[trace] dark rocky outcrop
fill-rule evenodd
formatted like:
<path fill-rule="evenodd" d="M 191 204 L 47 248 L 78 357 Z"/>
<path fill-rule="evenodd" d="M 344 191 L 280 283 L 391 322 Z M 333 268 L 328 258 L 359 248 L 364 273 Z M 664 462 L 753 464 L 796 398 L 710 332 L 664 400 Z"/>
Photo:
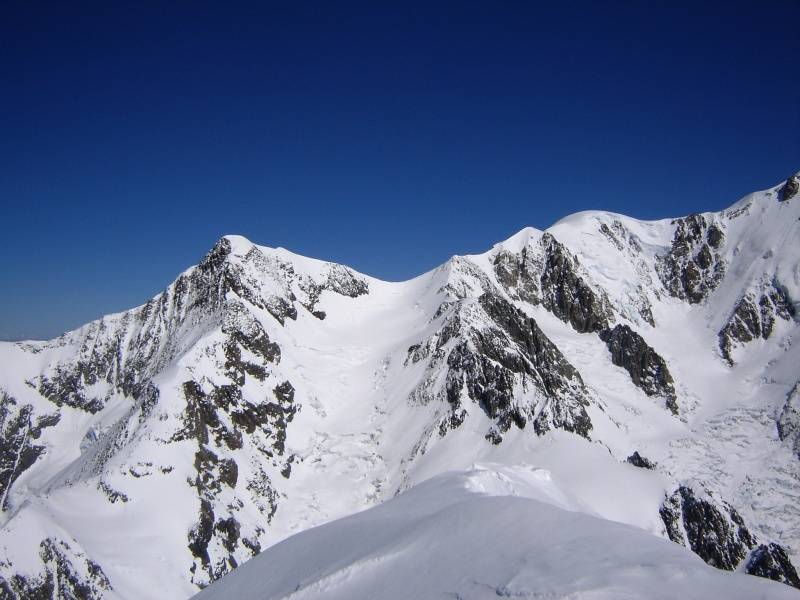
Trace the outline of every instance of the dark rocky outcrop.
<path fill-rule="evenodd" d="M 496 277 L 510 296 L 534 304 L 541 304 L 561 320 L 570 324 L 576 331 L 583 332 L 597 331 L 606 327 L 611 316 L 610 304 L 602 291 L 594 289 L 581 273 L 580 264 L 575 256 L 549 233 L 544 233 L 537 247 L 526 246 L 517 255 L 503 250 L 494 257 L 493 264 Z"/>
<path fill-rule="evenodd" d="M 782 201 L 788 201 L 798 194 L 800 190 L 800 175 L 794 175 L 789 177 L 779 191 L 779 199 Z"/>
<path fill-rule="evenodd" d="M 777 420 L 777 427 L 779 438 L 790 446 L 795 455 L 800 459 L 800 382 L 798 382 L 787 395 L 786 400 Z"/>
<path fill-rule="evenodd" d="M 215 511 L 215 499 L 223 492 L 223 486 L 232 489 L 237 487 L 239 467 L 233 458 L 224 458 L 224 453 L 243 447 L 243 433 L 252 436 L 257 429 L 268 443 L 258 446 L 268 460 L 283 453 L 287 426 L 297 410 L 294 404 L 294 390 L 287 381 L 277 387 L 275 393 L 276 402 L 251 403 L 243 397 L 240 387 L 233 385 L 216 386 L 207 395 L 196 382 L 184 382 L 184 393 L 187 400 L 187 407 L 183 428 L 175 435 L 174 440 L 195 439 L 199 445 L 195 458 L 196 477 L 193 483 L 199 497 L 200 505 L 197 523 L 189 533 L 189 548 L 198 561 L 193 567 L 194 574 L 198 564 L 212 581 L 237 566 L 233 555 L 238 539 L 234 540 L 231 532 L 240 530 L 238 521 L 233 514 L 218 516 Z M 259 482 L 249 481 L 246 489 L 259 495 L 260 501 L 269 501 L 268 519 L 275 513 L 277 496 L 268 477 L 262 470 Z M 213 564 L 210 559 L 208 549 L 214 538 L 230 553 L 227 557 Z M 227 427 L 226 422 L 234 423 L 234 428 Z"/>
<path fill-rule="evenodd" d="M 719 224 L 711 221 L 702 215 L 697 214 L 674 220 L 676 228 L 671 247 L 667 254 L 657 258 L 657 272 L 664 286 L 672 296 L 694 303 L 699 303 L 718 286 L 725 274 L 727 265 L 719 252 L 724 242 L 724 232 Z"/>
<path fill-rule="evenodd" d="M 500 296 L 484 293 L 475 304 L 468 303 L 460 307 L 462 311 L 479 311 L 477 315 L 461 316 L 458 309 L 452 314 L 428 353 L 431 357 L 430 371 L 435 372 L 443 363 L 447 370 L 444 395 L 450 410 L 440 425 L 440 435 L 459 426 L 467 415 L 462 403 L 464 395 L 478 404 L 495 425 L 488 439 L 499 444 L 501 434 L 514 425 L 522 429 L 531 422 L 536 433 L 540 435 L 553 428 L 563 429 L 588 438 L 591 422 L 585 408 L 588 404 L 587 393 L 579 373 L 544 334 L 535 322 Z M 423 382 L 423 388 L 415 393 L 419 399 L 433 393 Z M 476 318 L 488 325 L 476 328 L 465 325 Z M 457 338 L 457 343 L 448 351 L 448 342 Z"/>
<path fill-rule="evenodd" d="M 80 552 L 76 552 L 65 541 L 48 538 L 39 543 L 39 558 L 45 566 L 45 571 L 35 576 L 15 574 L 7 580 L 0 577 L 0 600 L 49 600 L 53 599 L 100 600 L 113 588 L 100 566 Z"/>
<path fill-rule="evenodd" d="M 0 510 L 6 510 L 8 506 L 8 492 L 18 477 L 35 463 L 45 450 L 44 446 L 34 442 L 39 438 L 43 428 L 54 425 L 58 422 L 57 416 L 46 416 L 33 420 L 33 407 L 29 404 L 20 406 L 14 398 L 0 389 Z"/>
<path fill-rule="evenodd" d="M 718 505 L 708 497 L 697 495 L 691 487 L 680 486 L 673 494 L 665 499 L 661 507 L 660 514 L 668 536 L 672 541 L 688 547 L 710 565 L 725 570 L 734 570 L 746 557 L 756 541 L 737 512 L 724 502 Z"/>
<path fill-rule="evenodd" d="M 626 462 L 636 467 L 652 470 L 656 468 L 656 464 L 648 459 L 642 456 L 638 451 L 634 451 L 634 453 L 627 457 Z"/>
<path fill-rule="evenodd" d="M 225 514 L 219 515 L 215 509 L 215 502 L 225 488 L 236 489 L 239 477 L 239 468 L 234 459 L 224 455 L 243 447 L 245 434 L 253 442 L 261 440 L 256 446 L 277 467 L 276 456 L 283 455 L 287 427 L 297 410 L 294 400 L 294 387 L 287 381 L 278 384 L 273 391 L 274 401 L 266 400 L 260 403 L 254 403 L 245 398 L 239 385 L 231 384 L 212 386 L 209 394 L 195 381 L 186 381 L 183 386 L 187 403 L 183 427 L 173 436 L 173 441 L 193 439 L 199 442 L 194 464 L 197 475 L 192 483 L 198 495 L 199 503 L 198 521 L 188 534 L 188 547 L 196 560 L 192 570 L 195 581 L 215 580 L 237 566 L 234 554 L 240 542 L 240 524 L 235 515 L 235 507 L 230 506 Z M 255 505 L 262 507 L 268 523 L 277 508 L 277 495 L 268 476 L 259 468 L 255 477 L 246 483 L 246 490 L 258 497 Z M 215 562 L 210 559 L 209 548 L 215 542 L 228 554 Z M 198 566 L 204 574 L 200 577 Z"/>
<path fill-rule="evenodd" d="M 511 296 L 532 304 L 539 304 L 541 296 L 540 280 L 543 264 L 542 257 L 533 251 L 531 247 L 526 246 L 517 254 L 506 251 L 499 252 L 495 257 L 493 263 L 494 271 L 498 281 Z"/>
<path fill-rule="evenodd" d="M 610 309 L 607 300 L 602 293 L 594 291 L 578 273 L 578 260 L 550 234 L 546 233 L 542 237 L 542 243 L 545 250 L 545 257 L 541 280 L 542 305 L 563 321 L 569 322 L 576 331 L 581 332 L 599 331 L 607 327 L 610 316 Z"/>
<path fill-rule="evenodd" d="M 245 382 L 245 376 L 250 375 L 262 382 L 266 377 L 268 364 L 279 363 L 281 354 L 278 345 L 272 342 L 260 322 L 254 318 L 242 302 L 231 302 L 227 309 L 223 320 L 222 331 L 228 336 L 224 346 L 226 375 L 238 386 L 243 386 Z M 243 356 L 254 356 L 258 362 L 249 361 Z"/>
<path fill-rule="evenodd" d="M 179 349 L 176 344 L 182 333 L 189 329 L 201 331 L 207 328 L 209 321 L 217 321 L 225 303 L 225 294 L 230 289 L 242 287 L 227 259 L 231 249 L 230 242 L 224 238 L 217 243 L 196 268 L 182 275 L 166 290 L 140 307 L 117 316 L 99 320 L 57 340 L 57 344 L 70 344 L 79 347 L 77 359 L 55 365 L 31 382 L 43 396 L 58 406 L 66 406 L 95 413 L 103 408 L 111 395 L 118 394 L 134 399 L 140 397 L 153 377 L 174 358 Z"/>
<path fill-rule="evenodd" d="M 673 494 L 665 499 L 659 511 L 668 536 L 672 541 L 688 547 L 710 565 L 725 570 L 733 571 L 743 564 L 746 573 L 770 579 L 800 588 L 800 579 L 784 548 L 777 543 L 759 544 L 756 537 L 749 531 L 739 513 L 725 502 L 715 502 L 710 496 L 702 497 L 686 486 L 680 486 Z"/>
<path fill-rule="evenodd" d="M 348 268 L 342 265 L 335 264 L 331 264 L 328 269 L 328 273 L 324 284 L 324 288 L 341 295 L 352 298 L 355 298 L 369 293 L 369 287 L 367 282 L 356 277 L 354 273 Z"/>
<path fill-rule="evenodd" d="M 794 306 L 785 289 L 776 282 L 772 282 L 757 298 L 754 294 L 747 294 L 739 300 L 726 324 L 718 335 L 720 350 L 724 359 L 733 366 L 732 350 L 738 344 L 745 344 L 758 338 L 767 339 L 771 336 L 777 318 L 789 321 L 795 314 Z"/>
<path fill-rule="evenodd" d="M 86 362 L 80 361 L 72 369 L 62 366 L 57 366 L 51 376 L 40 378 L 39 389 L 41 395 L 60 407 L 65 405 L 74 408 L 84 410 L 92 414 L 96 413 L 102 409 L 105 403 L 105 399 L 97 398 L 87 398 L 83 393 L 84 388 L 94 385 L 98 378 L 97 372 L 98 362 Z"/>
<path fill-rule="evenodd" d="M 330 265 L 325 281 L 318 282 L 307 278 L 300 281 L 298 286 L 306 295 L 306 299 L 301 303 L 312 315 L 321 320 L 327 316 L 324 311 L 319 311 L 315 309 L 317 303 L 323 291 L 328 290 L 347 297 L 355 298 L 369 293 L 369 287 L 367 282 L 358 278 L 350 269 L 341 265 Z"/>
<path fill-rule="evenodd" d="M 619 237 L 606 223 L 602 223 L 599 228 L 599 230 L 609 241 L 617 250 L 622 251 L 624 250 L 625 246 L 623 242 Z"/>
<path fill-rule="evenodd" d="M 112 488 L 105 482 L 101 480 L 99 481 L 97 486 L 99 490 L 101 490 L 112 504 L 119 502 L 126 503 L 129 501 L 129 497 L 127 495 Z"/>
<path fill-rule="evenodd" d="M 331 264 L 325 265 L 322 275 L 315 277 L 297 273 L 293 263 L 279 256 L 266 253 L 256 246 L 252 246 L 248 252 L 237 261 L 229 261 L 225 263 L 225 291 L 231 290 L 238 296 L 252 305 L 267 311 L 283 326 L 287 320 L 296 320 L 298 316 L 297 305 L 302 306 L 318 319 L 325 319 L 325 313 L 315 308 L 323 291 L 327 291 L 353 298 L 370 293 L 368 282 L 343 265 Z"/>
<path fill-rule="evenodd" d="M 674 414 L 678 414 L 677 400 L 672 377 L 664 360 L 639 334 L 626 325 L 617 325 L 612 329 L 606 329 L 600 332 L 599 336 L 606 344 L 610 351 L 613 364 L 624 368 L 629 374 L 633 383 L 639 387 L 649 396 L 658 396 L 664 398 L 667 408 Z"/>
<path fill-rule="evenodd" d="M 745 567 L 746 573 L 786 584 L 800 589 L 800 578 L 794 566 L 789 559 L 784 548 L 777 544 L 771 543 L 760 545 L 754 549 L 747 560 Z"/>

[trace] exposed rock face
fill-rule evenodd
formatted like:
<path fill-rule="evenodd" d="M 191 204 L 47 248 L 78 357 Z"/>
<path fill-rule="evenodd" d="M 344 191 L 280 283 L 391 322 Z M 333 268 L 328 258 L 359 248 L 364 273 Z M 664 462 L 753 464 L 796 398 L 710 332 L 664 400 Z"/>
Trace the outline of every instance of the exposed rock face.
<path fill-rule="evenodd" d="M 785 551 L 780 545 L 773 543 L 768 544 L 762 544 L 753 550 L 748 559 L 744 570 L 749 574 L 769 579 L 790 585 L 796 588 L 800 588 L 800 578 Z"/>
<path fill-rule="evenodd" d="M 780 201 L 787 201 L 793 198 L 800 190 L 800 175 L 793 175 L 787 179 L 786 183 L 782 187 L 779 192 Z"/>
<path fill-rule="evenodd" d="M 776 319 L 790 320 L 795 314 L 795 307 L 785 291 L 777 282 L 773 282 L 760 295 L 757 300 L 755 295 L 749 293 L 740 299 L 728 321 L 719 334 L 719 345 L 722 355 L 729 364 L 733 365 L 732 351 L 738 345 L 745 344 L 759 338 L 768 339 L 773 331 Z"/>
<path fill-rule="evenodd" d="M 800 383 L 797 383 L 789 393 L 777 421 L 777 428 L 780 439 L 791 445 L 791 447 L 796 456 L 800 459 Z"/>
<path fill-rule="evenodd" d="M 294 402 L 294 388 L 287 380 L 275 387 L 272 398 L 256 403 L 243 393 L 246 372 L 262 382 L 267 376 L 266 365 L 275 361 L 280 354 L 263 331 L 259 330 L 245 337 L 250 351 L 264 360 L 248 369 L 228 371 L 232 384 L 216 385 L 206 382 L 207 393 L 197 381 L 187 381 L 182 385 L 187 404 L 184 416 L 184 425 L 173 437 L 173 443 L 192 438 L 198 445 L 194 463 L 196 475 L 193 485 L 200 501 L 198 521 L 188 534 L 188 547 L 196 560 L 191 569 L 196 582 L 201 585 L 214 580 L 238 566 L 237 555 L 254 555 L 261 547 L 256 539 L 243 538 L 237 513 L 242 504 L 227 500 L 237 487 L 239 468 L 235 452 L 245 445 L 251 445 L 263 454 L 263 460 L 279 470 L 285 468 L 280 458 L 284 453 L 287 427 L 298 409 Z M 246 489 L 268 524 L 276 511 L 278 495 L 268 475 L 258 466 L 253 478 L 246 482 Z M 230 339 L 226 346 L 226 356 L 230 356 Z"/>
<path fill-rule="evenodd" d="M 690 487 L 680 486 L 672 495 L 666 498 L 659 511 L 668 536 L 672 541 L 688 547 L 710 565 L 725 570 L 734 570 L 742 562 L 756 542 L 737 512 L 725 503 L 718 506 L 709 498 L 700 497 Z"/>
<path fill-rule="evenodd" d="M 0 577 L 0 600 L 47 600 L 51 598 L 59 598 L 81 600 L 101 600 L 106 592 L 112 589 L 108 579 L 101 568 L 82 553 L 74 550 L 64 541 L 49 538 L 42 541 L 39 546 L 39 556 L 46 568 L 43 572 L 35 576 L 16 574 L 7 580 Z"/>
<path fill-rule="evenodd" d="M 530 247 L 526 246 L 517 254 L 504 250 L 498 253 L 494 259 L 494 271 L 499 282 L 511 296 L 532 304 L 540 304 L 541 294 L 541 288 L 540 279 L 543 267 L 543 262 L 541 254 L 536 252 Z"/>
<path fill-rule="evenodd" d="M 307 296 L 305 300 L 300 302 L 306 309 L 319 319 L 325 319 L 325 311 L 317 311 L 315 307 L 323 291 L 328 290 L 341 295 L 353 298 L 370 293 L 368 283 L 357 278 L 351 270 L 341 265 L 331 265 L 326 279 L 322 282 L 316 282 L 310 279 L 301 279 L 299 286 L 301 290 L 305 292 Z"/>
<path fill-rule="evenodd" d="M 499 281 L 512 297 L 534 304 L 541 304 L 561 320 L 570 323 L 575 330 L 581 332 L 598 331 L 606 326 L 612 316 L 610 304 L 604 293 L 592 287 L 581 272 L 580 264 L 575 256 L 571 253 L 549 233 L 544 233 L 537 247 L 527 246 L 517 255 L 506 251 L 498 253 L 494 260 L 495 273 Z"/>
<path fill-rule="evenodd" d="M 610 310 L 607 300 L 600 294 L 596 293 L 577 273 L 577 261 L 562 244 L 558 242 L 549 234 L 544 234 L 542 240 L 545 250 L 544 268 L 541 276 L 542 304 L 563 321 L 570 323 L 577 332 L 598 331 L 606 327 L 610 316 Z"/>
<path fill-rule="evenodd" d="M 326 291 L 353 298 L 370 293 L 367 281 L 356 276 L 352 270 L 342 265 L 327 264 L 323 273 L 317 279 L 305 274 L 298 273 L 291 262 L 274 255 L 267 255 L 254 245 L 240 262 L 224 262 L 225 284 L 224 291 L 231 291 L 254 306 L 266 310 L 282 325 L 289 319 L 294 321 L 297 317 L 297 306 L 301 306 L 320 319 L 326 318 L 324 312 L 316 310 L 321 294 Z M 230 249 L 230 243 L 224 237 L 218 244 L 228 243 Z"/>
<path fill-rule="evenodd" d="M 634 466 L 647 469 L 652 470 L 656 468 L 656 464 L 641 455 L 638 451 L 634 451 L 634 453 L 627 457 L 626 462 Z"/>
<path fill-rule="evenodd" d="M 700 303 L 712 291 L 717 287 L 724 276 L 727 266 L 719 251 L 724 243 L 725 235 L 719 223 L 713 222 L 701 215 L 695 214 L 672 222 L 677 226 L 669 252 L 658 260 L 657 271 L 665 287 L 671 295 L 685 300 L 691 303 Z"/>
<path fill-rule="evenodd" d="M 531 421 L 536 434 L 542 434 L 553 428 L 564 429 L 588 438 L 592 425 L 585 408 L 588 404 L 588 396 L 580 375 L 539 328 L 535 322 L 498 295 L 483 293 L 477 301 L 466 301 L 454 307 L 439 334 L 428 340 L 424 346 L 416 346 L 409 349 L 409 360 L 414 361 L 431 355 L 428 371 L 433 376 L 441 365 L 446 365 L 447 370 L 444 389 L 436 388 L 434 377 L 426 378 L 413 396 L 416 401 L 428 403 L 442 393 L 451 409 L 439 428 L 441 435 L 459 426 L 467 415 L 462 402 L 466 397 L 477 403 L 496 425 L 487 434 L 487 439 L 499 444 L 503 434 L 513 425 L 523 429 Z M 472 327 L 471 323 L 492 323 L 487 327 Z"/>
<path fill-rule="evenodd" d="M 22 473 L 33 465 L 44 452 L 46 448 L 37 442 L 44 428 L 56 425 L 60 417 L 58 413 L 33 417 L 33 407 L 29 404 L 21 405 L 4 391 L 0 389 L 0 510 L 7 510 L 7 492 Z"/>
<path fill-rule="evenodd" d="M 266 365 L 279 362 L 281 355 L 279 346 L 272 342 L 261 324 L 256 320 L 243 303 L 232 301 L 227 305 L 222 325 L 222 332 L 228 335 L 224 347 L 226 375 L 240 387 L 244 385 L 246 374 L 260 381 L 264 381 L 267 375 Z"/>
<path fill-rule="evenodd" d="M 664 398 L 667 408 L 674 414 L 678 415 L 678 409 L 673 381 L 672 377 L 663 358 L 654 351 L 639 334 L 626 325 L 617 325 L 612 329 L 606 329 L 600 332 L 599 336 L 606 344 L 610 351 L 613 364 L 625 368 L 634 384 L 641 388 L 648 396 L 658 396 Z"/>
<path fill-rule="evenodd" d="M 94 322 L 56 341 L 58 344 L 79 346 L 79 358 L 67 363 L 54 365 L 35 382 L 41 394 L 57 406 L 65 405 L 94 413 L 102 409 L 112 395 L 117 394 L 134 399 L 141 395 L 151 378 L 170 362 L 180 350 L 175 344 L 190 329 L 200 333 L 212 326 L 219 317 L 226 291 L 238 285 L 225 259 L 231 252 L 230 242 L 223 237 L 196 268 L 178 278 L 166 291 L 139 308 L 112 319 Z"/>
<path fill-rule="evenodd" d="M 78 345 L 80 358 L 64 364 L 55 364 L 34 383 L 41 394 L 58 406 L 64 405 L 95 413 L 103 408 L 111 395 L 118 394 L 134 399 L 140 396 L 153 376 L 162 370 L 183 348 L 177 347 L 178 340 L 187 341 L 218 325 L 224 318 L 233 342 L 261 354 L 278 352 L 275 348 L 259 347 L 265 343 L 263 334 L 252 331 L 254 318 L 238 332 L 233 331 L 235 320 L 247 314 L 242 301 L 267 311 L 281 324 L 297 317 L 296 301 L 312 310 L 324 290 L 354 298 L 370 291 L 367 283 L 356 277 L 349 268 L 332 264 L 322 282 L 297 276 L 292 265 L 264 255 L 255 247 L 239 262 L 227 260 L 231 253 L 231 242 L 223 237 L 197 267 L 180 276 L 167 290 L 141 307 L 112 320 L 91 323 L 55 342 L 64 345 Z M 244 365 L 236 365 L 235 348 L 231 347 L 231 368 L 248 368 Z M 265 282 L 281 290 L 281 294 L 265 291 Z M 298 297 L 291 288 L 296 279 L 299 293 L 307 292 L 306 296 Z M 238 300 L 229 300 L 228 293 Z"/>

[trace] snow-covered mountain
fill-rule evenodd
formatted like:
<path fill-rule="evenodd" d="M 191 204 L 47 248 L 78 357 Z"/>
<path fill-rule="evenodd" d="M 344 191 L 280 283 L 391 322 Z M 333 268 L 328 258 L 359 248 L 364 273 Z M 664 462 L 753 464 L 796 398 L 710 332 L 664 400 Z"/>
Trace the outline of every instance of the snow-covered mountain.
<path fill-rule="evenodd" d="M 295 590 L 357 597 L 391 564 L 409 577 L 422 563 L 435 572 L 437 557 L 460 548 L 493 554 L 485 566 L 491 594 L 529 589 L 545 568 L 529 562 L 552 545 L 556 558 L 581 545 L 575 564 L 615 569 L 621 592 L 636 596 L 645 576 L 667 591 L 688 588 L 672 571 L 697 582 L 697 590 L 739 590 L 748 597 L 794 594 L 790 587 L 707 569 L 688 550 L 716 568 L 752 573 L 800 587 L 792 562 L 800 554 L 800 356 L 796 315 L 800 298 L 800 176 L 746 197 L 724 211 L 648 223 L 606 212 L 579 212 L 543 232 L 527 228 L 481 255 L 455 257 L 436 269 L 407 282 L 389 283 L 331 264 L 227 235 L 162 293 L 141 307 L 101 319 L 49 342 L 0 343 L 0 598 L 186 598 L 282 539 L 387 501 L 373 510 L 289 539 L 206 591 L 210 598 L 260 575 L 278 597 Z M 612 590 L 609 576 L 587 571 L 585 580 L 554 564 L 548 590 Z M 424 542 L 429 522 L 441 552 L 413 552 Z M 407 547 L 385 537 L 392 531 L 410 531 Z M 455 586 L 451 591 L 476 599 L 483 592 Z M 309 545 L 330 545 L 302 562 Z M 338 591 L 330 587 L 331 577 L 350 582 Z M 340 549 L 360 538 L 366 546 Z M 477 543 L 496 529 L 498 538 Z"/>

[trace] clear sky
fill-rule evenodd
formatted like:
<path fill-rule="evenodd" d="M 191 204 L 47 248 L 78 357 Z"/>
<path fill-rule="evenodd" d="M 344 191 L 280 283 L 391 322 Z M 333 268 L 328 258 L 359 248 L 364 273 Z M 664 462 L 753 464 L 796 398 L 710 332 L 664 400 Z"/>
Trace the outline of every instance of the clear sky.
<path fill-rule="evenodd" d="M 480 252 L 527 225 L 544 228 L 575 210 L 604 209 L 648 219 L 721 209 L 751 191 L 773 185 L 800 169 L 800 1 L 704 2 L 480 2 L 424 3 L 271 2 L 11 2 L 0 10 L 0 282 L 0 338 L 52 337 L 99 316 L 141 304 L 201 257 L 223 233 L 239 233 L 260 244 L 345 263 L 373 276 L 398 281 L 431 269 L 453 254 Z"/>

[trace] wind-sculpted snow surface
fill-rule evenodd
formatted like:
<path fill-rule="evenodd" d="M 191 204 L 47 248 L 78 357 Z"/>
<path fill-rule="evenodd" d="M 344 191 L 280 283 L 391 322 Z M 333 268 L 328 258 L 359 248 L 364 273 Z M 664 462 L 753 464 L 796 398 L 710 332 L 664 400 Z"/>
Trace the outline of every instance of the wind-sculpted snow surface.
<path fill-rule="evenodd" d="M 576 512 L 575 502 L 553 483 L 548 472 L 540 469 L 479 466 L 462 474 L 443 474 L 377 507 L 291 537 L 197 595 L 195 600 L 344 599 L 399 600 L 409 598 L 455 598 L 475 600 L 503 597 L 521 598 L 664 599 L 761 599 L 797 598 L 799 594 L 787 586 L 738 573 L 728 573 L 709 567 L 685 549 L 635 528 Z"/>
<path fill-rule="evenodd" d="M 536 500 L 464 495 L 453 515 L 484 511 L 485 524 L 442 541 L 441 551 L 478 552 L 477 538 L 510 525 L 492 510 L 516 510 L 530 550 L 547 554 L 540 531 L 555 531 L 530 513 L 542 510 L 569 536 L 584 526 L 600 549 L 629 543 L 654 550 L 644 568 L 621 550 L 605 559 L 583 555 L 575 568 L 588 570 L 585 585 L 556 568 L 549 591 L 638 590 L 637 568 L 675 591 L 685 584 L 670 569 L 722 591 L 731 579 L 686 556 L 690 549 L 712 565 L 794 584 L 793 565 L 800 551 L 800 422 L 797 395 L 800 206 L 793 179 L 741 200 L 726 211 L 648 223 L 604 212 L 584 212 L 566 218 L 544 232 L 527 228 L 483 254 L 454 257 L 438 268 L 407 282 L 383 282 L 340 266 L 226 236 L 160 294 L 139 308 L 104 318 L 48 342 L 0 343 L 0 598 L 187 598 L 277 543 L 312 527 L 366 509 L 411 489 L 394 503 L 428 498 L 414 486 L 447 471 L 470 471 L 452 480 L 488 486 L 514 477 L 501 465 L 535 464 L 539 475 L 524 485 Z M 520 560 L 500 568 L 492 558 L 483 579 L 465 583 L 464 594 L 518 594 L 541 572 Z M 394 547 L 376 563 L 413 568 L 417 545 Z M 779 594 L 791 588 L 736 575 L 737 587 Z M 264 581 L 287 581 L 297 573 L 265 559 Z M 430 515 L 417 511 L 419 524 L 403 511 L 408 530 L 419 532 Z M 499 475 L 474 475 L 472 463 L 489 461 Z M 366 546 L 341 557 L 347 574 L 351 559 L 362 564 Z M 429 571 L 448 569 L 429 558 Z"/>

